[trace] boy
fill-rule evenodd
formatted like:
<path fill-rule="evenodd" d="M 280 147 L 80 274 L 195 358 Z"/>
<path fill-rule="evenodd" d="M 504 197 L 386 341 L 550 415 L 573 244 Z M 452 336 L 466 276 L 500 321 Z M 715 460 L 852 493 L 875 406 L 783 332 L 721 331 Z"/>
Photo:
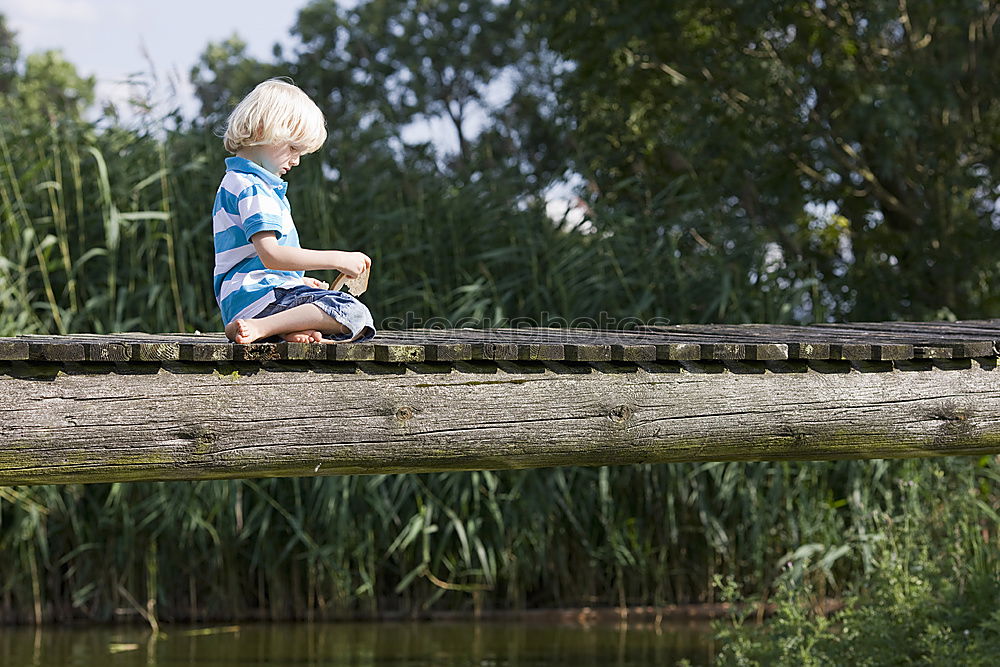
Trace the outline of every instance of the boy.
<path fill-rule="evenodd" d="M 299 164 L 300 156 L 317 151 L 327 137 L 322 111 L 298 87 L 277 78 L 260 83 L 233 111 L 227 121 L 224 139 L 225 148 L 235 156 L 226 159 L 227 170 L 218 190 L 213 211 L 215 250 L 214 288 L 228 339 L 241 344 L 269 338 L 294 342 L 335 342 L 368 340 L 376 334 L 371 315 L 367 307 L 348 293 L 328 290 L 329 284 L 304 275 L 304 270 L 335 269 L 352 278 L 370 269 L 371 259 L 361 252 L 321 251 L 301 249 L 286 194 L 287 184 L 280 177 Z"/>

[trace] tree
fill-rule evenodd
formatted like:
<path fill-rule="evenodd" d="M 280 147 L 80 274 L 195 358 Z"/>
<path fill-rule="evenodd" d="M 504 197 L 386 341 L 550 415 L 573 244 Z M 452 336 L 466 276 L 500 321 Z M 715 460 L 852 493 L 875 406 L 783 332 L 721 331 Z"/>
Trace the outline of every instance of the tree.
<path fill-rule="evenodd" d="M 298 78 L 319 94 L 331 119 L 335 117 L 344 132 L 357 132 L 373 139 L 399 138 L 404 127 L 417 120 L 439 117 L 448 121 L 458 148 L 456 166 L 469 166 L 475 147 L 476 126 L 493 127 L 503 120 L 503 107 L 489 98 L 504 89 L 530 107 L 526 75 L 538 69 L 529 67 L 529 61 L 534 55 L 533 36 L 523 17 L 522 2 L 486 0 L 446 0 L 438 3 L 425 0 L 369 0 L 349 9 L 331 0 L 315 0 L 302 11 L 294 31 L 304 42 L 297 59 Z"/>
<path fill-rule="evenodd" d="M 25 58 L 23 75 L 17 77 L 16 70 L 6 84 L 10 89 L 10 99 L 19 106 L 21 113 L 46 118 L 51 122 L 78 121 L 86 108 L 94 102 L 95 77 L 81 77 L 72 63 L 66 60 L 59 51 L 51 50 L 43 52 L 30 54 Z"/>
<path fill-rule="evenodd" d="M 968 0 L 948 5 L 892 1 L 674 2 L 667 8 L 653 0 L 551 1 L 540 3 L 535 16 L 556 50 L 576 66 L 566 82 L 565 109 L 576 121 L 577 165 L 603 200 L 656 216 L 657 194 L 673 187 L 689 195 L 685 207 L 670 199 L 674 219 L 717 220 L 718 241 L 747 237 L 745 229 L 759 230 L 756 246 L 779 248 L 793 282 L 819 279 L 828 289 L 807 305 L 822 320 L 824 304 L 855 318 L 930 317 L 945 311 L 964 316 L 985 315 L 1000 306 L 1000 295 L 988 287 L 998 275 L 990 244 L 995 234 L 1000 102 L 997 97 L 997 4 Z"/>
<path fill-rule="evenodd" d="M 0 94 L 8 94 L 11 90 L 13 81 L 17 73 L 16 69 L 19 58 L 19 48 L 16 41 L 16 33 L 8 28 L 5 16 L 0 13 Z"/>
<path fill-rule="evenodd" d="M 261 81 L 287 73 L 287 67 L 279 63 L 269 64 L 261 62 L 247 55 L 247 44 L 235 33 L 225 41 L 209 43 L 190 72 L 190 78 L 201 105 L 201 117 L 198 122 L 208 128 L 221 126 L 237 103 Z"/>

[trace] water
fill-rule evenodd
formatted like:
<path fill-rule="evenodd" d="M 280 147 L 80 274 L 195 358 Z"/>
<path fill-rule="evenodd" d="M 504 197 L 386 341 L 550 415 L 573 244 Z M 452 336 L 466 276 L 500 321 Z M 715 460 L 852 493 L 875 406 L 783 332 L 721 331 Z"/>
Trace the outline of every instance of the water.
<path fill-rule="evenodd" d="M 0 627 L 0 665 L 7 667 L 125 667 L 180 666 L 215 667 L 245 665 L 268 665 L 352 667 L 538 667 L 642 667 L 672 665 L 685 658 L 693 665 L 709 665 L 714 651 L 706 625 L 604 624 L 587 626 L 523 621 L 519 622 L 487 622 L 252 624 L 194 627 L 167 627 L 155 640 L 144 627 L 96 626 L 61 628 Z"/>

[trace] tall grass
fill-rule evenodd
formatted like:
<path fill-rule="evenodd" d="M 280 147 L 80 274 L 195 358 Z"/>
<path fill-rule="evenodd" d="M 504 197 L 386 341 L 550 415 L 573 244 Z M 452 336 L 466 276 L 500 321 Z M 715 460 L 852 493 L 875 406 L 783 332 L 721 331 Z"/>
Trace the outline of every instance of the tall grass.
<path fill-rule="evenodd" d="M 192 483 L 0 488 L 0 615 L 9 620 L 140 617 L 150 620 L 262 616 L 284 618 L 436 609 L 599 604 L 651 604 L 711 600 L 714 575 L 730 575 L 743 592 L 769 591 L 789 555 L 817 560 L 809 575 L 820 590 L 835 595 L 877 565 L 872 544 L 885 533 L 867 519 L 873 510 L 892 512 L 900 497 L 896 477 L 945 471 L 942 495 L 923 495 L 914 511 L 934 515 L 952 493 L 966 493 L 981 468 L 971 460 L 918 463 L 718 464 Z M 804 313 L 817 288 L 766 266 L 763 249 L 752 241 L 654 216 L 592 211 L 593 232 L 551 223 L 538 196 L 526 193 L 516 174 L 439 174 L 388 158 L 328 180 L 322 168 L 338 164 L 334 148 L 326 156 L 309 156 L 291 176 L 290 196 L 304 246 L 366 250 L 375 260 L 371 289 L 365 298 L 379 321 L 418 324 L 527 318 L 666 317 L 676 321 L 782 321 Z M 0 334 L 221 329 L 211 289 L 211 203 L 223 169 L 220 143 L 209 131 L 138 131 L 27 119 L 0 105 Z M 996 488 L 983 495 L 985 506 L 996 510 Z"/>
<path fill-rule="evenodd" d="M 0 320 L 0 333 L 68 333 L 78 331 L 106 332 L 138 329 L 151 320 L 162 323 L 161 328 L 189 329 L 181 298 L 180 272 L 194 267 L 177 267 L 177 247 L 195 242 L 194 230 L 178 230 L 168 194 L 167 176 L 170 170 L 162 145 L 151 137 L 113 130 L 96 137 L 84 126 L 52 124 L 48 129 L 3 122 L 0 126 L 0 172 L 4 173 L 0 183 L 0 277 L 4 306 Z"/>
<path fill-rule="evenodd" d="M 339 617 L 352 614 L 421 613 L 436 609 L 478 609 L 553 606 L 658 604 L 713 600 L 715 575 L 729 577 L 747 595 L 771 589 L 795 565 L 801 579 L 825 596 L 839 595 L 885 564 L 881 543 L 893 534 L 881 517 L 934 525 L 944 543 L 979 545 L 961 556 L 980 559 L 967 565 L 978 572 L 996 571 L 997 561 L 998 462 L 951 459 L 932 462 L 729 463 L 522 471 L 181 483 L 148 483 L 0 489 L 0 614 L 7 620 L 50 620 L 154 616 L 163 619 Z M 956 496 L 973 498 L 979 510 L 964 513 L 961 528 L 943 523 Z"/>
<path fill-rule="evenodd" d="M 962 665 L 993 665 L 1000 650 L 1000 534 L 1000 470 L 995 461 L 976 468 L 950 469 L 911 462 L 901 466 L 905 477 L 895 480 L 899 490 L 892 504 L 867 509 L 864 540 L 869 568 L 843 591 L 844 607 L 830 616 L 820 610 L 815 578 L 808 576 L 822 563 L 803 548 L 783 568 L 775 587 L 776 619 L 762 627 L 746 626 L 738 613 L 729 624 L 719 626 L 726 641 L 719 664 L 746 665 L 887 665 L 891 664 Z M 741 599 L 731 582 L 723 587 L 732 599 Z"/>
<path fill-rule="evenodd" d="M 761 281 L 749 295 L 744 288 L 748 273 L 767 277 L 762 252 L 748 237 L 736 243 L 731 234 L 714 237 L 710 226 L 697 232 L 668 219 L 592 211 L 587 226 L 575 228 L 549 220 L 542 197 L 526 191 L 518 173 L 440 175 L 390 156 L 331 180 L 324 173 L 338 164 L 338 148 L 333 146 L 325 154 L 310 156 L 290 176 L 290 197 L 304 247 L 364 250 L 374 258 L 373 278 L 366 299 L 378 323 L 394 326 L 432 322 L 504 325 L 519 317 L 540 322 L 581 318 L 668 318 L 673 321 L 777 321 L 803 315 L 809 288 L 800 283 L 778 291 Z M 84 124 L 27 121 L 9 109 L 0 109 L 0 259 L 0 334 L 145 331 L 219 331 L 222 325 L 212 291 L 211 205 L 224 168 L 220 140 L 205 128 L 184 131 L 107 129 L 99 132 Z"/>

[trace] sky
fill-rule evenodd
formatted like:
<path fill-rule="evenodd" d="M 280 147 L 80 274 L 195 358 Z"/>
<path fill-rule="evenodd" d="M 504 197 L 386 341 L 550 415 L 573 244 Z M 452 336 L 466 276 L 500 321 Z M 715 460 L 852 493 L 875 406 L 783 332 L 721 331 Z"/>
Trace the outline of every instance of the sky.
<path fill-rule="evenodd" d="M 80 75 L 97 77 L 97 98 L 120 102 L 128 98 L 129 89 L 125 82 L 131 74 L 156 72 L 158 83 L 157 93 L 164 99 L 175 89 L 185 115 L 190 116 L 198 111 L 192 87 L 188 82 L 189 72 L 208 43 L 222 41 L 236 33 L 247 43 L 250 56 L 271 61 L 273 44 L 280 43 L 287 49 L 295 43 L 289 32 L 300 9 L 308 4 L 308 0 L 241 0 L 237 2 L 212 0 L 0 0 L 0 12 L 6 16 L 8 27 L 15 31 L 22 55 L 52 49 L 61 50 L 68 61 L 75 65 Z"/>
<path fill-rule="evenodd" d="M 80 75 L 96 77 L 97 110 L 106 99 L 115 103 L 124 122 L 132 118 L 127 101 L 133 91 L 126 81 L 137 74 L 149 81 L 151 70 L 157 76 L 152 98 L 166 111 L 179 104 L 185 118 L 191 118 L 200 111 L 189 78 L 190 71 L 209 42 L 221 42 L 236 33 L 246 43 L 249 56 L 271 62 L 274 43 L 279 43 L 289 54 L 296 43 L 290 32 L 299 12 L 310 0 L 81 0 L 0 0 L 0 13 L 6 17 L 8 27 L 15 32 L 22 56 L 42 51 L 59 49 Z M 442 118 L 432 118 L 414 122 L 403 130 L 402 139 L 409 144 L 430 139 L 441 153 L 457 153 L 458 144 L 454 128 Z M 568 188 L 560 186 L 550 193 L 553 218 L 562 217 L 570 203 L 563 191 Z M 474 136 L 486 119 L 473 113 L 463 128 L 467 136 Z M 492 104 L 500 103 L 509 93 L 509 86 L 501 81 L 490 94 Z M 356 0 L 339 0 L 342 5 L 353 6 Z"/>
<path fill-rule="evenodd" d="M 127 82 L 132 75 L 141 74 L 148 82 L 150 71 L 155 72 L 157 82 L 152 98 L 168 111 L 179 103 L 184 117 L 191 118 L 200 111 L 189 78 L 190 70 L 209 43 L 223 41 L 236 33 L 245 42 L 250 56 L 266 61 L 273 60 L 273 45 L 279 42 L 288 54 L 296 43 L 290 32 L 299 12 L 310 0 L 167 0 L 0 0 L 0 12 L 6 16 L 8 27 L 15 32 L 22 55 L 53 49 L 60 50 L 81 76 L 96 76 L 97 113 L 106 99 L 115 103 L 123 120 L 132 118 L 127 101 L 133 91 Z M 424 119 L 404 129 L 403 139 L 409 143 L 430 139 L 444 152 L 457 152 L 457 139 L 452 128 L 442 119 Z M 471 136 L 482 124 L 482 119 L 472 117 L 465 133 Z M 340 0 L 340 5 L 353 6 L 355 0 Z"/>

